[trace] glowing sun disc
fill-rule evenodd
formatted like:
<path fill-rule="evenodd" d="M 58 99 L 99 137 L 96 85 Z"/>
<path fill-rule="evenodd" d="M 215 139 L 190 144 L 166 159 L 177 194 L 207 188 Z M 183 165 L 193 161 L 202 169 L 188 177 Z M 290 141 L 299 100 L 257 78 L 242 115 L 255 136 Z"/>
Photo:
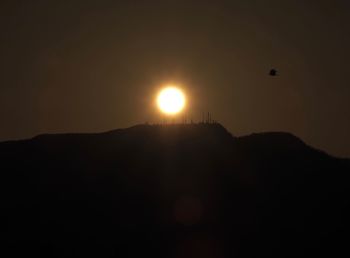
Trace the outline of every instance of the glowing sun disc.
<path fill-rule="evenodd" d="M 174 115 L 182 111 L 185 105 L 185 96 L 181 90 L 175 87 L 169 87 L 162 89 L 158 95 L 157 99 L 157 103 L 160 110 L 162 112 L 169 115 Z"/>

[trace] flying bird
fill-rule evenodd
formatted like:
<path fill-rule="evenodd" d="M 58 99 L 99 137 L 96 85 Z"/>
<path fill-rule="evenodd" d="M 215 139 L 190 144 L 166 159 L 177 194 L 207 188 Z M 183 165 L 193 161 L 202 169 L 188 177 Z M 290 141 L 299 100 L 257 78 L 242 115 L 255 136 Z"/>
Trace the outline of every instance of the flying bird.
<path fill-rule="evenodd" d="M 269 73 L 270 76 L 277 76 L 278 74 L 277 75 L 277 70 L 275 69 L 271 69 Z"/>

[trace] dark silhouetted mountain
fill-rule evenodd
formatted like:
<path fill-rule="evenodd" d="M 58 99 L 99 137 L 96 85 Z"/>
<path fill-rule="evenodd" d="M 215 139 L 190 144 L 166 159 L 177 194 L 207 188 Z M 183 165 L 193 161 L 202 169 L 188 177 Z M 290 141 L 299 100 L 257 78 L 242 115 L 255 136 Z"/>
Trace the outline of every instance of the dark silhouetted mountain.
<path fill-rule="evenodd" d="M 41 135 L 29 140 L 6 142 L 0 144 L 1 185 L 2 191 L 2 257 L 163 257 L 203 257 L 207 258 L 234 257 L 315 257 L 326 254 L 330 257 L 349 256 L 349 182 L 350 164 L 349 160 L 332 157 L 307 145 L 295 136 L 287 133 L 264 133 L 235 138 L 220 124 L 195 124 L 191 125 L 143 125 L 97 134 L 77 134 Z"/>

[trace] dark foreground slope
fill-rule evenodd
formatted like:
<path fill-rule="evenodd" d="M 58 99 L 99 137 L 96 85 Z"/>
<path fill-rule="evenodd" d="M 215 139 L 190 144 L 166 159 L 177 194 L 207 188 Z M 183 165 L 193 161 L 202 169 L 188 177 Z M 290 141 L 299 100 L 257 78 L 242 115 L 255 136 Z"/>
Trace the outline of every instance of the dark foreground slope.
<path fill-rule="evenodd" d="M 9 252 L 4 257 L 18 256 L 53 257 L 202 257 L 315 257 L 322 254 L 335 257 L 344 252 L 349 253 L 348 244 L 349 220 L 349 161 L 334 158 L 311 148 L 292 135 L 285 133 L 257 134 L 239 138 L 232 137 L 220 124 L 204 125 L 140 126 L 98 134 L 42 135 L 26 141 L 0 143 L 1 185 L 2 189 L 1 252 Z"/>

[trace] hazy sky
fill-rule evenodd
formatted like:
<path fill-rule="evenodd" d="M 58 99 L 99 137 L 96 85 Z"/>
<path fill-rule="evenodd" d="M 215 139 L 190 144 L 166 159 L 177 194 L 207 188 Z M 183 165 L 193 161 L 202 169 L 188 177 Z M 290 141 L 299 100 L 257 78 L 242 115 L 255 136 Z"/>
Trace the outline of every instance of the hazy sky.
<path fill-rule="evenodd" d="M 350 157 L 350 49 L 350 0 L 310 1 L 287 0 L 175 1 L 104 1 L 100 0 L 52 1 L 2 1 L 0 5 L 0 117 L 0 140 L 24 138 L 43 133 L 70 132 L 95 132 L 130 126 L 147 121 L 158 121 L 161 117 L 154 107 L 154 95 L 160 86 L 168 82 L 179 83 L 189 95 L 188 114 L 199 120 L 202 111 L 211 111 L 214 117 L 236 135 L 241 135 L 265 131 L 290 131 L 313 146 L 323 149 L 332 154 Z M 271 77 L 267 75 L 271 68 L 277 68 L 281 74 L 277 77 Z"/>

